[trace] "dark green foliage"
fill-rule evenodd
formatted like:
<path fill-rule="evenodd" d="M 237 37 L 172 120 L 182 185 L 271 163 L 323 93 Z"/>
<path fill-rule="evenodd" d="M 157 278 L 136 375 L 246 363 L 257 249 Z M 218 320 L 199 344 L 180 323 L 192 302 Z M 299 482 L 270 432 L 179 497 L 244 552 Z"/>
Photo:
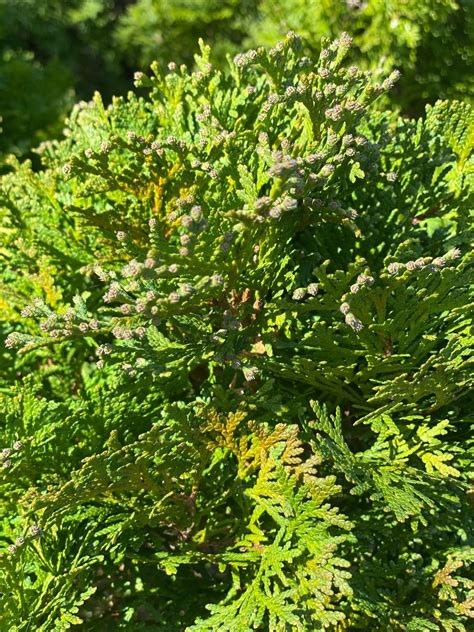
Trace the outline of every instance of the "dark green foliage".
<path fill-rule="evenodd" d="M 225 54 L 229 52 L 237 52 L 253 20 L 257 19 L 260 2 L 252 0 L 208 0 L 204 2 L 197 0 L 167 0 L 158 2 L 154 0 L 139 0 L 130 4 L 116 25 L 115 35 L 117 46 L 124 56 L 132 60 L 136 67 L 145 67 L 158 58 L 164 65 L 171 61 L 193 65 L 194 61 L 193 55 L 197 50 L 200 36 L 213 44 L 213 56 L 225 63 Z"/>
<path fill-rule="evenodd" d="M 301 54 L 303 42 L 291 32 L 277 47 L 238 55 L 225 74 L 213 69 L 203 44 L 192 73 L 182 66 L 135 76 L 140 90 L 105 107 L 99 95 L 72 110 L 65 139 L 41 145 L 42 170 L 14 161 L 0 184 L 0 306 L 5 347 L 0 368 L 2 457 L 1 625 L 7 630 L 63 630 L 76 623 L 86 630 L 393 630 L 469 630 L 474 601 L 472 529 L 472 239 L 474 116 L 468 103 L 439 101 L 420 119 L 403 119 L 376 104 L 397 82 L 397 72 L 379 82 L 351 64 L 350 39 L 345 33 L 333 43 L 324 42 L 317 62 Z"/>
<path fill-rule="evenodd" d="M 71 75 L 59 62 L 53 61 L 43 66 L 36 62 L 31 54 L 6 51 L 0 60 L 0 67 L 2 88 L 0 108 L 2 132 L 0 138 L 2 153 L 9 152 L 21 154 L 29 150 L 31 146 L 46 138 L 59 135 L 61 131 L 61 118 L 72 104 Z"/>
<path fill-rule="evenodd" d="M 0 0 L 0 112 L 2 132 L 0 136 L 0 158 L 10 152 L 23 156 L 41 141 L 59 136 L 62 131 L 64 118 L 77 98 L 90 98 L 94 89 L 100 89 L 109 97 L 112 92 L 124 91 L 124 76 L 130 76 L 133 70 L 124 65 L 110 46 L 110 31 L 127 3 L 120 0 Z"/>

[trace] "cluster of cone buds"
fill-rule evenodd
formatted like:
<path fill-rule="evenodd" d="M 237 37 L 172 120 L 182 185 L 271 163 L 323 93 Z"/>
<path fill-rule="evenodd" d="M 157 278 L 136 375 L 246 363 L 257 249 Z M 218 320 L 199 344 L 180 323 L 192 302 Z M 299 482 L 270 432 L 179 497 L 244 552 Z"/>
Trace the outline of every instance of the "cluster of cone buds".
<path fill-rule="evenodd" d="M 271 48 L 267 53 L 264 48 L 259 48 L 256 50 L 250 50 L 245 53 L 237 55 L 234 59 L 234 63 L 237 68 L 245 68 L 253 64 L 260 63 L 264 64 L 269 60 L 278 65 L 284 61 L 285 55 L 289 49 L 297 49 L 300 43 L 300 39 L 294 31 L 289 31 L 286 35 L 284 40 L 277 43 L 274 48 Z"/>
<path fill-rule="evenodd" d="M 14 543 L 8 546 L 8 550 L 11 555 L 13 555 L 18 552 L 18 550 L 26 544 L 28 540 L 35 540 L 39 538 L 43 535 L 43 531 L 40 526 L 35 524 L 30 527 L 26 536 L 21 536 L 17 537 Z"/>
<path fill-rule="evenodd" d="M 351 305 L 347 302 L 343 302 L 340 306 L 340 312 L 345 316 L 345 320 L 346 324 L 350 326 L 356 333 L 360 332 L 363 328 L 363 324 L 351 311 Z"/>
<path fill-rule="evenodd" d="M 371 275 L 367 274 L 359 274 L 356 283 L 352 284 L 349 291 L 353 294 L 357 293 L 362 287 L 367 286 L 372 286 L 374 283 L 374 279 Z"/>
<path fill-rule="evenodd" d="M 318 294 L 319 288 L 316 283 L 311 283 L 305 288 L 297 288 L 293 291 L 292 296 L 293 300 L 301 301 L 305 299 L 307 295 L 313 297 Z"/>
<path fill-rule="evenodd" d="M 19 452 L 23 447 L 23 443 L 19 440 L 13 441 L 12 448 L 3 448 L 0 452 L 0 462 L 2 465 L 2 469 L 7 470 L 11 468 L 13 464 L 11 457 L 15 452 Z"/>
<path fill-rule="evenodd" d="M 437 271 L 447 266 L 455 260 L 459 258 L 462 252 L 457 248 L 453 248 L 444 255 L 443 256 L 434 258 L 430 257 L 419 258 L 415 260 L 411 260 L 405 263 L 397 262 L 393 262 L 388 265 L 387 268 L 388 273 L 393 276 L 405 270 L 413 271 L 423 269 L 427 269 L 431 271 Z"/>

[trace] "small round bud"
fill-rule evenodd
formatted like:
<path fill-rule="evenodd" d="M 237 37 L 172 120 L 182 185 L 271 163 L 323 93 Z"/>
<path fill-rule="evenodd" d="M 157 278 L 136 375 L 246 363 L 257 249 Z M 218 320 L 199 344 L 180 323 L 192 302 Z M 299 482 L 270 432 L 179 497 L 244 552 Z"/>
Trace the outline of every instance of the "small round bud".
<path fill-rule="evenodd" d="M 286 211 L 292 211 L 296 210 L 298 206 L 298 202 L 297 199 L 292 198 L 288 197 L 289 198 L 285 198 L 283 202 L 283 206 Z"/>
<path fill-rule="evenodd" d="M 13 443 L 13 449 L 17 451 L 21 450 L 23 447 L 23 443 L 19 440 L 18 440 Z"/>
<path fill-rule="evenodd" d="M 147 269 L 153 269 L 156 265 L 156 260 L 153 258 L 149 257 L 144 260 L 144 267 Z"/>
<path fill-rule="evenodd" d="M 436 268 L 441 268 L 445 266 L 446 265 L 446 261 L 444 257 L 438 257 L 434 259 L 433 258 L 432 265 Z M 408 268 L 408 264 L 407 262 L 407 266 Z"/>
<path fill-rule="evenodd" d="M 359 274 L 357 278 L 357 283 L 360 285 L 367 285 L 371 286 L 374 282 L 374 278 L 371 276 L 363 274 Z"/>
<path fill-rule="evenodd" d="M 117 299 L 118 296 L 120 291 L 120 287 L 118 283 L 116 282 L 112 282 L 108 290 L 105 294 L 103 298 L 105 303 L 110 302 L 111 302 Z"/>
<path fill-rule="evenodd" d="M 269 210 L 268 215 L 273 219 L 278 219 L 281 217 L 282 213 L 282 207 L 280 206 L 275 206 Z"/>
<path fill-rule="evenodd" d="M 222 275 L 218 274 L 213 274 L 211 277 L 211 286 L 216 287 L 222 285 L 224 282 Z"/>
<path fill-rule="evenodd" d="M 185 283 L 180 286 L 180 290 L 181 294 L 185 296 L 189 296 L 193 294 L 194 292 L 194 288 L 191 284 L 187 283 Z"/>
<path fill-rule="evenodd" d="M 352 44 L 353 40 L 351 36 L 346 32 L 343 32 L 340 37 L 339 40 L 339 44 L 344 47 L 350 47 Z"/>
<path fill-rule="evenodd" d="M 330 119 L 334 121 L 339 121 L 343 113 L 343 107 L 338 104 L 330 108 L 328 108 L 325 112 L 325 116 Z"/>
<path fill-rule="evenodd" d="M 42 529 L 37 525 L 35 524 L 30 527 L 29 532 L 30 537 L 35 538 L 41 537 L 43 533 Z"/>
<path fill-rule="evenodd" d="M 461 255 L 461 250 L 458 248 L 454 248 L 450 250 L 445 254 L 445 259 L 450 260 L 456 259 L 460 257 Z"/>
<path fill-rule="evenodd" d="M 133 377 L 136 373 L 131 364 L 127 363 L 123 363 L 121 367 L 129 376 L 129 377 Z"/>
<path fill-rule="evenodd" d="M 297 301 L 303 300 L 306 294 L 306 290 L 303 288 L 299 288 L 295 289 L 292 295 L 293 300 L 299 300 Z"/>
<path fill-rule="evenodd" d="M 345 321 L 355 332 L 359 332 L 363 329 L 363 325 L 361 321 L 355 317 L 352 313 L 349 312 L 345 317 Z"/>
<path fill-rule="evenodd" d="M 398 273 L 402 268 L 403 266 L 400 264 L 395 262 L 388 264 L 387 271 L 390 273 L 388 274 L 394 275 Z"/>
<path fill-rule="evenodd" d="M 33 316 L 34 312 L 34 310 L 31 306 L 27 306 L 21 310 L 21 315 L 23 318 L 27 318 Z"/>
<path fill-rule="evenodd" d="M 146 309 L 146 301 L 142 299 L 137 299 L 136 301 L 135 308 L 135 312 L 138 313 L 143 313 Z"/>
<path fill-rule="evenodd" d="M 202 211 L 201 206 L 196 205 L 191 208 L 190 213 L 191 218 L 195 221 L 199 221 L 201 219 L 202 215 Z"/>
<path fill-rule="evenodd" d="M 308 285 L 307 290 L 308 294 L 311 296 L 315 296 L 318 294 L 319 288 L 317 284 L 316 283 L 312 283 Z"/>
<path fill-rule="evenodd" d="M 335 169 L 334 165 L 330 164 L 325 164 L 321 170 L 321 175 L 324 177 L 326 177 L 333 173 Z"/>
<path fill-rule="evenodd" d="M 96 350 L 96 354 L 97 356 L 110 355 L 112 352 L 113 348 L 111 344 L 107 343 L 106 344 L 99 346 Z"/>
<path fill-rule="evenodd" d="M 247 381 L 251 381 L 255 380 L 259 372 L 259 371 L 258 367 L 245 367 L 244 366 L 243 371 L 244 376 Z"/>
<path fill-rule="evenodd" d="M 12 332 L 14 333 L 9 334 L 5 340 L 5 347 L 9 349 L 12 349 L 18 346 L 22 343 L 20 334 L 17 332 Z"/>

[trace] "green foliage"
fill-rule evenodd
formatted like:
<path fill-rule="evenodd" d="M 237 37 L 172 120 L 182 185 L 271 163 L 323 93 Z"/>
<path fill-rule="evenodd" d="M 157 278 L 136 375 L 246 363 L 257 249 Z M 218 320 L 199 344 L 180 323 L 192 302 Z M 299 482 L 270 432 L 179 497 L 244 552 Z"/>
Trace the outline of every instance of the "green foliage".
<path fill-rule="evenodd" d="M 11 152 L 17 155 L 25 155 L 40 142 L 61 135 L 64 119 L 77 97 L 90 98 L 94 88 L 101 89 L 107 95 L 123 89 L 124 74 L 132 72 L 124 67 L 109 44 L 109 32 L 125 4 L 116 0 L 1 0 L 0 5 L 0 112 L 2 132 L 0 136 L 0 157 Z"/>
<path fill-rule="evenodd" d="M 158 2 L 154 0 L 139 0 L 129 5 L 126 11 L 120 18 L 115 28 L 115 40 L 118 48 L 126 58 L 132 59 L 136 67 L 145 67 L 158 58 L 164 64 L 174 60 L 180 63 L 194 64 L 193 54 L 197 51 L 199 37 L 213 43 L 213 53 L 221 62 L 225 61 L 225 54 L 230 51 L 237 52 L 251 22 L 258 17 L 256 10 L 260 3 L 249 0 L 208 0 L 204 2 L 197 0 L 167 0 Z"/>
<path fill-rule="evenodd" d="M 383 68 L 384 73 L 395 67 L 403 71 L 403 77 L 396 92 L 392 96 L 392 100 L 406 111 L 421 114 L 424 102 L 433 102 L 439 98 L 467 96 L 473 89 L 469 69 L 473 62 L 473 31 L 474 9 L 472 1 L 432 0 L 387 2 L 383 0 L 340 0 L 335 2 L 330 0 L 293 0 L 289 2 L 277 2 L 270 0 L 262 3 L 262 31 L 272 33 L 291 28 L 301 33 L 311 51 L 318 50 L 320 37 L 329 34 L 335 37 L 343 27 L 353 36 L 357 47 L 357 60 L 373 69 Z"/>
<path fill-rule="evenodd" d="M 383 76 L 395 69 L 403 70 L 402 82 L 389 96 L 390 103 L 413 115 L 422 115 L 425 103 L 433 103 L 439 98 L 471 98 L 474 88 L 471 69 L 474 64 L 474 6 L 472 0 L 335 0 L 175 0 L 2 0 L 0 7 L 0 108 L 3 132 L 0 138 L 0 155 L 12 153 L 25 156 L 41 141 L 61 136 L 65 115 L 77 98 L 88 100 L 95 89 L 99 89 L 107 101 L 115 94 L 124 94 L 132 73 L 157 60 L 164 66 L 169 63 L 193 65 L 200 37 L 213 46 L 213 62 L 225 70 L 227 54 L 234 55 L 243 47 L 273 46 L 290 28 L 300 33 L 305 53 L 314 59 L 319 55 L 322 36 L 336 38 L 343 28 L 355 38 L 350 60 Z"/>
<path fill-rule="evenodd" d="M 197 33 L 215 45 L 215 59 L 222 62 L 225 51 L 235 54 L 240 43 L 250 46 L 273 46 L 290 28 L 301 35 L 306 53 L 313 57 L 319 53 L 321 37 L 329 35 L 335 39 L 343 28 L 354 37 L 353 61 L 386 74 L 395 68 L 403 70 L 403 77 L 397 90 L 390 95 L 391 101 L 411 113 L 421 114 L 425 103 L 435 101 L 439 98 L 472 97 L 474 86 L 472 82 L 474 15 L 474 6 L 471 0 L 339 0 L 261 0 L 251 3 L 246 0 L 230 0 L 218 3 L 193 0 L 137 0 L 119 20 L 116 29 L 116 38 L 125 55 L 140 67 L 158 58 L 164 62 L 192 62 L 191 54 L 196 49 Z"/>
<path fill-rule="evenodd" d="M 0 368 L 2 489 L 1 625 L 7 630 L 62 630 L 74 625 L 93 630 L 468 630 L 473 613 L 472 540 L 472 303 L 473 113 L 468 103 L 439 101 L 420 119 L 405 119 L 377 104 L 398 79 L 397 72 L 380 82 L 351 64 L 351 38 L 344 33 L 312 61 L 299 37 L 291 33 L 273 49 L 238 54 L 225 73 L 212 68 L 209 49 L 203 43 L 192 72 L 183 67 L 136 74 L 139 91 L 105 106 L 99 95 L 72 110 L 64 140 L 41 144 L 41 171 L 12 159 L 0 182 L 0 331 L 5 343 Z"/>
<path fill-rule="evenodd" d="M 0 105 L 2 132 L 0 139 L 2 146 L 2 152 L 7 150 L 19 154 L 28 151 L 32 145 L 51 136 L 58 135 L 61 131 L 59 124 L 61 118 L 72 104 L 71 77 L 67 70 L 54 60 L 42 67 L 30 53 L 3 52 L 0 62 L 0 77 L 2 85 L 2 94 Z"/>

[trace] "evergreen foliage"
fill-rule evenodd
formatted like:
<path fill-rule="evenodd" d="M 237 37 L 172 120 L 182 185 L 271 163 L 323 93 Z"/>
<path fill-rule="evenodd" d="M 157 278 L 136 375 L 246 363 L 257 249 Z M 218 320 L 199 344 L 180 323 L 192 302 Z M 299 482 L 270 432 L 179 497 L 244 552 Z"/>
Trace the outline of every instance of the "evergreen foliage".
<path fill-rule="evenodd" d="M 376 105 L 399 79 L 396 70 L 380 81 L 352 63 L 350 36 L 323 42 L 319 58 L 306 57 L 301 39 L 292 33 L 274 47 L 238 54 L 225 73 L 212 67 L 209 48 L 202 43 L 193 72 L 172 62 L 166 72 L 153 63 L 150 74 L 136 73 L 138 91 L 105 106 L 99 94 L 72 110 L 64 140 L 41 144 L 41 171 L 14 159 L 0 181 L 0 331 L 5 343 L 0 367 L 1 471 L 1 627 L 16 632 L 31 630 L 171 630 L 469 630 L 474 612 L 472 521 L 472 415 L 474 115 L 468 102 L 438 101 L 419 119 L 407 119 Z"/>
<path fill-rule="evenodd" d="M 471 0 L 336 0 L 226 0 L 219 2 L 201 2 L 197 0 L 137 0 L 120 16 L 116 29 L 116 40 L 120 48 L 140 67 L 156 59 L 191 63 L 198 35 L 215 45 L 214 57 L 222 62 L 226 50 L 235 54 L 239 46 L 272 46 L 291 28 L 301 35 L 306 53 L 313 57 L 319 54 L 321 37 L 329 35 L 335 39 L 343 28 L 355 39 L 351 61 L 386 74 L 396 68 L 404 72 L 398 88 L 390 94 L 390 101 L 413 115 L 421 115 L 427 102 L 433 103 L 440 98 L 472 98 L 474 87 L 471 70 L 474 63 L 474 6 Z"/>
<path fill-rule="evenodd" d="M 122 0 L 0 0 L 0 157 L 10 152 L 19 155 L 25 155 L 40 142 L 61 135 L 64 119 L 78 97 L 90 99 L 94 89 L 99 89 L 109 98 L 112 93 L 124 91 L 127 84 L 124 79 L 131 71 L 110 46 L 110 33 L 127 3 Z"/>
<path fill-rule="evenodd" d="M 388 96 L 389 102 L 412 116 L 422 116 L 425 104 L 448 98 L 471 100 L 474 90 L 471 70 L 474 64 L 474 3 L 470 0 L 218 0 L 1 0 L 0 5 L 0 114 L 3 130 L 0 136 L 0 156 L 12 152 L 25 157 L 38 142 L 61 136 L 65 114 L 77 99 L 90 100 L 94 90 L 99 90 L 108 103 L 113 94 L 125 94 L 134 69 L 144 69 L 156 59 L 164 66 L 171 60 L 193 66 L 200 36 L 214 47 L 212 61 L 225 71 L 227 54 L 235 55 L 244 47 L 273 46 L 291 28 L 301 35 L 305 54 L 317 59 L 322 36 L 337 37 L 343 28 L 355 38 L 350 61 L 386 77 L 395 69 L 404 71 L 400 83 Z"/>

